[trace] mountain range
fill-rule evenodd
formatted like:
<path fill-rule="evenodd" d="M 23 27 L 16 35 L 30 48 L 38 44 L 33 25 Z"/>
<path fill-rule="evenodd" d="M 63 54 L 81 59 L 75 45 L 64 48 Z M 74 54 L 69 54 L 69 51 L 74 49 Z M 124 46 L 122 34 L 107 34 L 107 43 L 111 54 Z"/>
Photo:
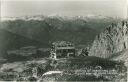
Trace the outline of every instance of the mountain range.
<path fill-rule="evenodd" d="M 0 36 L 2 37 L 1 42 L 2 43 L 6 43 L 2 45 L 1 49 L 2 53 L 4 51 L 15 49 L 26 46 L 30 46 L 33 45 L 37 47 L 50 47 L 51 43 L 55 41 L 63 41 L 61 40 L 73 42 L 76 45 L 81 45 L 90 46 L 97 35 L 101 33 L 103 30 L 105 28 L 111 24 L 114 23 L 116 23 L 122 19 L 113 18 L 109 17 L 99 16 L 85 16 L 87 17 L 81 16 L 70 17 L 64 16 L 44 16 L 40 15 L 38 16 L 30 16 L 11 18 L 7 20 L 3 20 L 0 22 L 1 26 L 0 29 L 2 34 Z M 14 20 L 9 20 L 12 19 Z"/>

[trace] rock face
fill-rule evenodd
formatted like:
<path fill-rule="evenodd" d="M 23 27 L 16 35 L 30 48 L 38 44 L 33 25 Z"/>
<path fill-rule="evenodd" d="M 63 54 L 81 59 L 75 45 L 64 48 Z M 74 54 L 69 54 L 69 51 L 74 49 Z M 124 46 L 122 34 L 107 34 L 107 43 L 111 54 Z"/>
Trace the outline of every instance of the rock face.
<path fill-rule="evenodd" d="M 111 57 L 111 54 L 116 53 L 117 53 L 123 50 L 128 49 L 128 23 L 125 21 L 121 21 L 123 22 L 119 22 L 115 24 L 114 23 L 109 26 L 102 32 L 97 36 L 96 37 L 93 43 L 91 48 L 90 49 L 89 54 L 90 56 L 94 56 L 106 58 Z"/>

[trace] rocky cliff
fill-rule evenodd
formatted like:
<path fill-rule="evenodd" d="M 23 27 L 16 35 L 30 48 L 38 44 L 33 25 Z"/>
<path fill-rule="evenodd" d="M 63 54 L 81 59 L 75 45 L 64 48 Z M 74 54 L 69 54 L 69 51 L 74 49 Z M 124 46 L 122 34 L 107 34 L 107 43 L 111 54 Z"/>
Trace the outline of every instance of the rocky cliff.
<path fill-rule="evenodd" d="M 128 49 L 128 25 L 127 21 L 121 21 L 123 22 L 113 23 L 109 26 L 102 32 L 97 36 L 96 37 L 93 43 L 91 49 L 90 47 L 89 55 L 94 56 L 106 58 L 113 56 L 110 54 L 117 53 L 126 49 Z"/>

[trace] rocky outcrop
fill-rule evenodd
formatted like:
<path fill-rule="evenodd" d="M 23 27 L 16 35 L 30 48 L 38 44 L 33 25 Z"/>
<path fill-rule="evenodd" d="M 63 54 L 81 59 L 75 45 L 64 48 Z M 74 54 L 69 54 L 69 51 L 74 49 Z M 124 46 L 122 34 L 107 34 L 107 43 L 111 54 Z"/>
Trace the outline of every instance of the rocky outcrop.
<path fill-rule="evenodd" d="M 97 36 L 96 37 L 93 43 L 91 49 L 90 47 L 89 55 L 94 56 L 100 57 L 107 58 L 111 56 L 111 54 L 119 52 L 125 49 L 128 49 L 128 23 L 125 21 L 121 21 L 123 22 L 119 22 L 115 24 L 113 23 L 109 26 L 102 32 Z"/>

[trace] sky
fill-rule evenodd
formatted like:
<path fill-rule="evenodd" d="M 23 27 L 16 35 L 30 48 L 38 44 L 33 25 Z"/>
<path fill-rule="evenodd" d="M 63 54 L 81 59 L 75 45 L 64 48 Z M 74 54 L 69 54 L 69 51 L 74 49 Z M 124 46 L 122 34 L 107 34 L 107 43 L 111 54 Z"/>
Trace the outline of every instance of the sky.
<path fill-rule="evenodd" d="M 112 17 L 117 17 L 126 18 L 127 14 L 127 5 L 126 0 L 46 0 L 48 1 L 44 0 L 1 0 L 1 17 L 6 17 L 4 16 L 13 17 L 19 16 L 36 15 L 56 15 L 73 16 L 77 16 L 82 15 L 80 16 L 95 15 L 100 15 Z"/>

